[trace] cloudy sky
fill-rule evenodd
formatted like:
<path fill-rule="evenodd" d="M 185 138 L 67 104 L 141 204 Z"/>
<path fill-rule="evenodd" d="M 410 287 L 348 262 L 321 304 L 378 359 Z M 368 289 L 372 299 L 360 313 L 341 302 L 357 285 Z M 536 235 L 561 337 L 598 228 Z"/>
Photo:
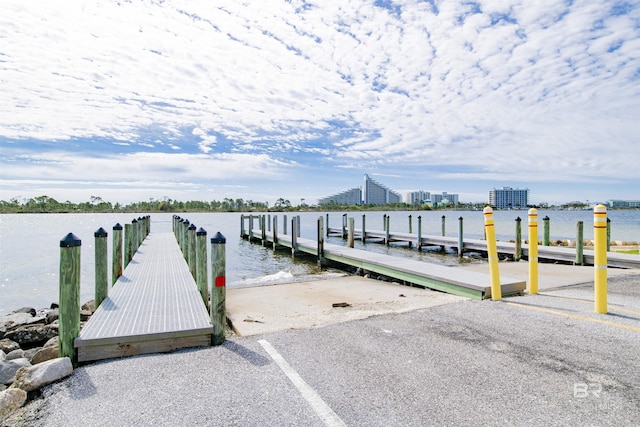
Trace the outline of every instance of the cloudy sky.
<path fill-rule="evenodd" d="M 0 0 L 0 200 L 48 195 L 62 201 L 86 201 L 93 195 L 116 203 L 167 197 L 180 200 L 221 200 L 228 197 L 272 203 L 279 198 L 314 203 L 319 198 L 361 185 L 365 173 L 396 191 L 422 190 L 460 194 L 461 201 L 487 201 L 490 188 L 508 186 L 530 189 L 532 203 L 640 198 L 640 2 L 592 0 L 366 0 L 157 1 L 88 1 Z"/>

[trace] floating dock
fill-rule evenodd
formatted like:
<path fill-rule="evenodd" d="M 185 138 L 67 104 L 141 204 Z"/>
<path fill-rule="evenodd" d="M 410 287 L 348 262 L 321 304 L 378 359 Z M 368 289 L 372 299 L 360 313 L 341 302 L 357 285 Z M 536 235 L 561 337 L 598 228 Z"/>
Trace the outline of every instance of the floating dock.
<path fill-rule="evenodd" d="M 383 275 L 403 282 L 474 299 L 483 299 L 491 297 L 490 275 L 428 263 L 416 260 L 381 254 L 324 242 L 324 232 L 318 231 L 319 240 L 315 240 L 300 238 L 294 233 L 287 235 L 278 235 L 276 226 L 270 234 L 263 226 L 257 229 L 252 228 L 252 218 L 249 218 L 249 226 L 245 227 L 245 217 L 242 216 L 241 237 L 248 240 L 253 241 L 276 248 L 290 248 L 293 255 L 297 253 L 305 253 L 317 258 L 320 263 L 332 262 L 353 267 Z M 501 291 L 503 296 L 522 293 L 526 287 L 526 281 L 504 278 L 501 282 Z"/>
<path fill-rule="evenodd" d="M 366 230 L 365 240 L 371 242 L 394 243 L 403 243 L 420 248 L 428 246 L 434 246 L 447 247 L 459 250 L 460 240 L 456 237 L 452 237 L 432 235 L 424 235 L 419 238 L 417 234 L 371 230 Z M 576 258 L 576 249 L 570 247 L 538 245 L 538 259 L 553 262 L 555 261 L 573 263 Z M 640 256 L 614 252 L 607 252 L 607 266 L 617 268 L 640 268 Z M 477 252 L 484 253 L 487 249 L 487 244 L 485 240 L 463 238 L 462 252 Z M 512 242 L 497 241 L 497 249 L 499 254 L 506 256 L 514 256 L 516 249 L 516 244 Z M 583 259 L 585 265 L 594 265 L 594 250 L 583 249 Z M 343 228 L 328 228 L 328 235 L 339 236 L 345 236 Z M 354 229 L 354 239 L 362 240 L 362 229 Z M 528 244 L 522 244 L 522 255 L 528 258 Z"/>
<path fill-rule="evenodd" d="M 74 341 L 79 362 L 83 362 L 149 353 L 167 352 L 180 348 L 211 345 L 212 327 L 209 314 L 173 234 L 167 233 L 149 233 L 120 277 L 109 291 L 109 295 L 100 305 Z"/>

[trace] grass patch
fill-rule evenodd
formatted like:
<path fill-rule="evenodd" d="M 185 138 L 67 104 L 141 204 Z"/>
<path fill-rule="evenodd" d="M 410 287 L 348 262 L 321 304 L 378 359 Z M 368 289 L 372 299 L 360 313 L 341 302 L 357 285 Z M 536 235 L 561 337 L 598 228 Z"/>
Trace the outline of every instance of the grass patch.
<path fill-rule="evenodd" d="M 632 254 L 639 255 L 640 253 L 640 249 L 631 249 L 627 250 L 615 250 L 615 252 L 619 253 Z"/>

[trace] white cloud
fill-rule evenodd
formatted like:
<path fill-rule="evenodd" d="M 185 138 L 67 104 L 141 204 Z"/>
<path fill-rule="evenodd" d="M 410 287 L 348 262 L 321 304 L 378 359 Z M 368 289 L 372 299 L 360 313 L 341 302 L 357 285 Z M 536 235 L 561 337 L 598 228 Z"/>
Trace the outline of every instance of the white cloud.
<path fill-rule="evenodd" d="M 640 100 L 640 36 L 636 23 L 640 17 L 640 7 L 634 4 L 626 15 L 611 16 L 609 2 L 580 0 L 570 3 L 547 0 L 483 0 L 476 4 L 453 0 L 437 4 L 437 15 L 430 4 L 411 0 L 393 2 L 402 10 L 398 16 L 369 2 L 326 1 L 304 7 L 296 2 L 205 2 L 75 2 L 37 3 L 7 0 L 0 21 L 0 79 L 0 138 L 48 140 L 101 137 L 114 140 L 115 144 L 135 143 L 149 150 L 169 147 L 174 154 L 136 153 L 123 155 L 125 165 L 135 170 L 138 161 L 154 179 L 166 179 L 152 172 L 172 164 L 183 181 L 200 179 L 221 180 L 223 173 L 191 174 L 186 158 L 204 168 L 234 166 L 235 175 L 249 169 L 258 176 L 282 176 L 272 163 L 300 152 L 328 159 L 339 169 L 387 167 L 398 171 L 406 167 L 456 165 L 449 178 L 468 177 L 489 181 L 517 175 L 522 181 L 539 182 L 557 178 L 576 182 L 596 176 L 612 180 L 640 180 L 637 168 Z M 114 179 L 109 170 L 94 169 L 100 159 L 82 158 L 92 179 Z M 240 155 L 258 159 L 249 167 L 239 166 Z M 64 180 L 65 173 L 49 165 L 47 172 Z M 52 158 L 77 160 L 72 154 L 62 152 Z M 0 175 L 20 177 L 19 171 L 9 169 Z M 233 153 L 234 161 L 222 161 L 222 152 Z M 44 171 L 36 168 L 28 176 Z"/>

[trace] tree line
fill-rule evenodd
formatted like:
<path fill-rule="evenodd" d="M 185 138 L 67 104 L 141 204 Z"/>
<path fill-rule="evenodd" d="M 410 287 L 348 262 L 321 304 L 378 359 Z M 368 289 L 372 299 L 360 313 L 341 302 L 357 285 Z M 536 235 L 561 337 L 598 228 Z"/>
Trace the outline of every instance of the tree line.
<path fill-rule="evenodd" d="M 112 203 L 97 196 L 91 196 L 88 201 L 77 203 L 69 201 L 61 202 L 51 197 L 43 195 L 37 197 L 25 199 L 12 198 L 10 201 L 0 200 L 0 213 L 92 213 L 130 212 L 139 213 L 166 212 L 226 212 L 307 211 L 343 211 L 394 210 L 431 210 L 437 208 L 427 205 L 412 205 L 404 203 L 395 203 L 380 205 L 352 205 L 333 203 L 319 205 L 309 205 L 303 202 L 295 206 L 287 199 L 279 198 L 271 207 L 268 202 L 262 202 L 250 200 L 226 198 L 222 200 L 202 201 L 198 200 L 182 201 L 169 198 L 155 199 L 151 198 L 147 201 L 140 201 L 127 204 Z M 472 204 L 462 204 L 457 206 L 457 209 L 482 209 L 483 206 Z"/>

